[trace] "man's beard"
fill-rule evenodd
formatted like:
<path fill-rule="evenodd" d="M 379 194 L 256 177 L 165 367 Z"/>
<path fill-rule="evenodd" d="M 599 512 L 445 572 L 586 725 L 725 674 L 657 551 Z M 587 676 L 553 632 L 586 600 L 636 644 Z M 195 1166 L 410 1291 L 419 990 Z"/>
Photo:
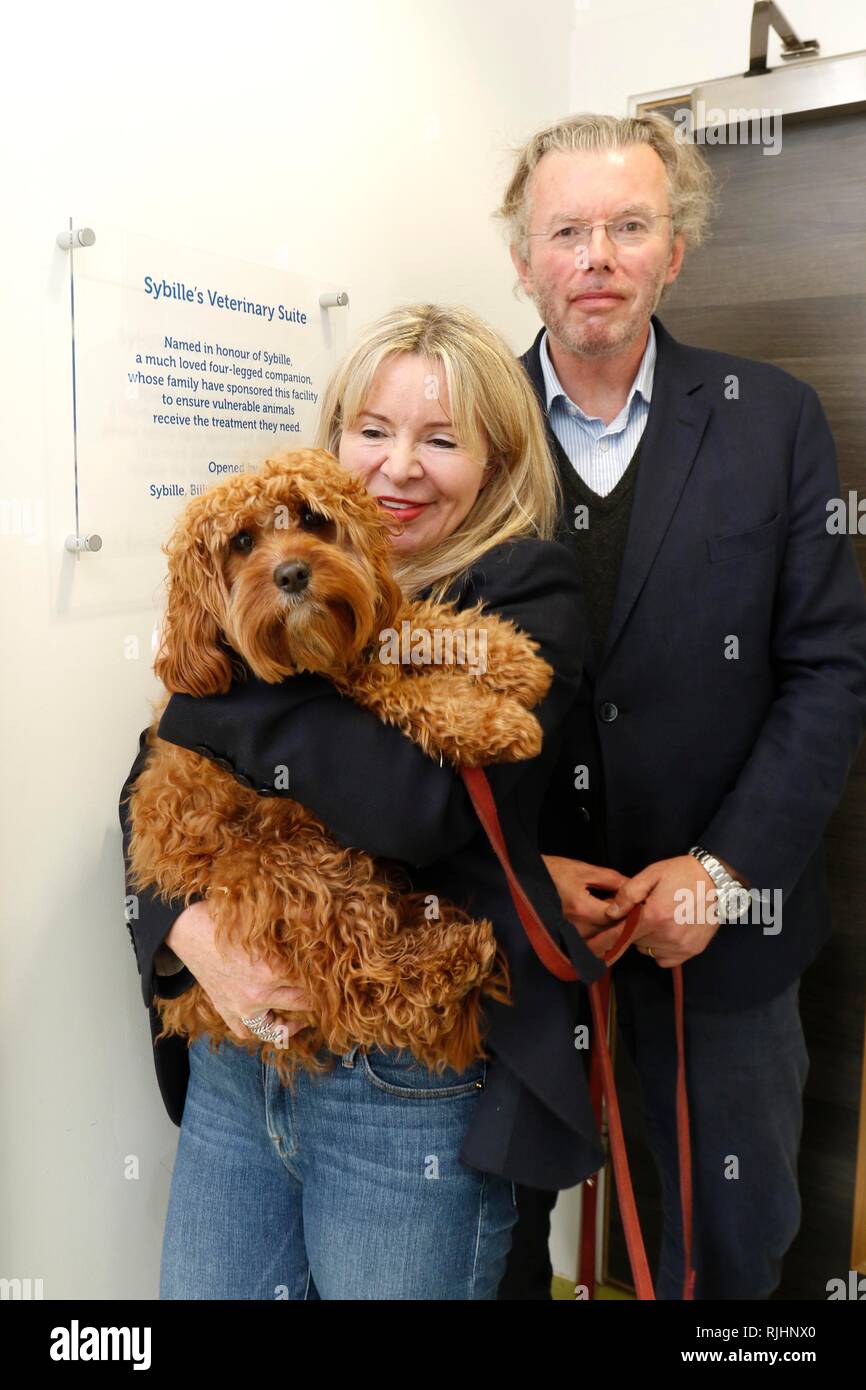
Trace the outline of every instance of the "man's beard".
<path fill-rule="evenodd" d="M 543 286 L 535 290 L 532 297 L 541 318 L 553 338 L 569 352 L 579 357 L 594 358 L 614 356 L 628 347 L 646 331 L 651 316 L 657 308 L 665 289 L 664 279 L 667 272 L 666 265 L 660 269 L 648 292 L 645 287 L 632 302 L 627 316 L 617 321 L 610 321 L 605 317 L 579 322 L 565 316 L 564 312 L 558 308 L 552 292 Z"/>

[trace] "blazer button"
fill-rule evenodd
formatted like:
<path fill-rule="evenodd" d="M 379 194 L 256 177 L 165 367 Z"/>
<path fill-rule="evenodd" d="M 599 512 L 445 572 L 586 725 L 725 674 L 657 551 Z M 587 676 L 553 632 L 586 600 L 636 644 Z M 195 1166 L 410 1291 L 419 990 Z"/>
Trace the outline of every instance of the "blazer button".
<path fill-rule="evenodd" d="M 589 822 L 591 818 L 589 810 L 586 806 L 581 805 L 577 809 L 578 817 L 585 822 Z"/>
<path fill-rule="evenodd" d="M 252 789 L 253 787 L 253 782 L 249 777 L 244 774 L 235 772 L 234 776 L 236 781 L 245 787 Z"/>
<path fill-rule="evenodd" d="M 213 759 L 215 765 L 230 773 L 234 771 L 233 766 L 230 761 L 222 757 L 215 757 Z"/>
<path fill-rule="evenodd" d="M 611 702 L 606 702 L 601 705 L 599 713 L 603 722 L 613 722 L 618 716 L 619 712 L 617 706 Z"/>
<path fill-rule="evenodd" d="M 213 759 L 215 755 L 212 749 L 204 745 L 194 746 L 193 751 L 202 756 L 209 759 Z"/>
<path fill-rule="evenodd" d="M 275 791 L 273 785 L 264 784 L 257 788 L 257 793 L 261 795 L 273 795 Z"/>

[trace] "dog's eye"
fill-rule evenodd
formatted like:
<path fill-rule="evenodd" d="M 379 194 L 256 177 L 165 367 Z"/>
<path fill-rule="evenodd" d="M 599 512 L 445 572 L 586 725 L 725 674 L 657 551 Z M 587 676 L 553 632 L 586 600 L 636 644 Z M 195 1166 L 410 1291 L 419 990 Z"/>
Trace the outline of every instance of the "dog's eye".
<path fill-rule="evenodd" d="M 300 523 L 305 529 L 316 530 L 328 525 L 330 519 L 308 507 L 301 509 L 299 516 Z"/>
<path fill-rule="evenodd" d="M 253 548 L 254 542 L 252 534 L 246 530 L 242 530 L 233 537 L 230 544 L 231 549 L 245 554 L 249 553 Z"/>

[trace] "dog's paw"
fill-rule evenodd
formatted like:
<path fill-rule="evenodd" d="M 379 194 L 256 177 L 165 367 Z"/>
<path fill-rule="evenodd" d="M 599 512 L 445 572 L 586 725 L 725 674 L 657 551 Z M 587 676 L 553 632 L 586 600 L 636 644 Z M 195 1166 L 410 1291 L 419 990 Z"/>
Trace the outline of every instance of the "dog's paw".
<path fill-rule="evenodd" d="M 547 693 L 553 678 L 553 668 L 539 655 L 540 645 L 511 621 L 485 609 L 481 601 L 460 611 L 450 605 L 416 604 L 406 625 L 412 639 L 402 650 L 414 652 L 416 668 L 435 667 L 453 680 L 468 678 L 477 686 L 509 696 L 532 709 Z"/>
<path fill-rule="evenodd" d="M 455 765 L 478 766 L 494 763 L 522 761 L 537 756 L 541 750 L 543 739 L 542 728 L 535 716 L 518 701 L 490 692 L 479 691 L 461 714 L 458 726 L 445 741 L 444 753 Z"/>

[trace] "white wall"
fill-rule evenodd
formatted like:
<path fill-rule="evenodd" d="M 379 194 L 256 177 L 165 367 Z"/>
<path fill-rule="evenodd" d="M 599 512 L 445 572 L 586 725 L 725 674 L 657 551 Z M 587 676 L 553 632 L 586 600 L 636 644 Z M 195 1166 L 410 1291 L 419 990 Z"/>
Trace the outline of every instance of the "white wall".
<path fill-rule="evenodd" d="M 538 326 L 533 308 L 511 297 L 511 264 L 490 217 L 510 167 L 507 146 L 567 109 L 625 110 L 629 94 L 728 74 L 746 66 L 749 2 L 572 4 L 567 0 L 438 0 L 438 4 L 337 0 L 322 8 L 251 1 L 239 9 L 157 1 L 135 12 L 95 0 L 85 9 L 56 3 L 6 16 L 0 101 L 0 185 L 3 191 L 0 344 L 0 503 L 22 498 L 44 509 L 42 534 L 22 535 L 5 519 L 0 530 L 0 585 L 6 670 L 0 689 L 0 754 L 5 790 L 0 811 L 4 960 L 2 983 L 4 1128 L 0 1276 L 43 1279 L 45 1298 L 154 1298 L 160 1240 L 177 1132 L 164 1113 L 153 1073 L 147 1018 L 123 921 L 117 796 L 157 689 L 147 659 L 163 560 L 153 556 L 153 603 L 73 614 L 82 565 L 99 565 L 99 556 L 64 557 L 63 539 L 73 529 L 66 263 L 53 241 L 69 216 L 98 230 L 102 221 L 249 260 L 293 266 L 349 288 L 354 330 L 399 301 L 414 298 L 467 303 L 506 333 L 516 352 L 526 349 Z M 809 0 L 784 0 L 793 23 L 835 53 L 864 46 L 857 0 L 828 7 Z M 556 1269 L 574 1275 L 573 1200 L 561 1200 L 554 1240 Z M 142 660 L 125 660 L 123 643 L 138 635 Z M 124 1178 L 127 1156 L 138 1156 L 140 1177 Z"/>
<path fill-rule="evenodd" d="M 749 68 L 749 39 L 753 0 L 603 0 L 576 0 L 571 43 L 569 109 L 627 114 L 629 96 L 682 87 L 684 92 L 701 82 L 743 73 Z M 779 0 L 780 7 L 801 41 L 818 38 L 823 57 L 862 50 L 866 44 L 866 18 L 859 0 Z M 781 66 L 781 43 L 771 30 L 768 54 L 770 67 Z"/>
<path fill-rule="evenodd" d="M 44 1279 L 45 1297 L 156 1297 L 160 1236 L 178 1131 L 164 1113 L 153 1072 L 147 1019 L 124 923 L 117 798 L 157 687 L 148 667 L 149 639 L 164 561 L 153 556 L 153 604 L 70 618 L 83 566 L 99 566 L 99 555 L 63 559 L 63 538 L 73 529 L 67 266 L 53 239 L 71 215 L 97 231 L 104 222 L 249 260 L 289 265 L 348 287 L 355 329 L 404 298 L 465 301 L 507 331 L 520 351 L 535 333 L 534 311 L 510 297 L 511 266 L 490 216 L 508 166 L 507 145 L 565 106 L 568 0 L 548 2 L 543 28 L 527 2 L 404 4 L 261 4 L 220 9 L 160 0 L 132 13 L 99 0 L 84 9 L 59 4 L 7 19 L 0 114 L 3 201 L 2 314 L 0 321 L 0 497 L 40 499 L 47 509 L 42 539 L 4 533 L 0 547 L 6 674 L 2 684 L 2 873 L 5 932 L 3 1084 L 5 1123 L 1 1275 Z M 137 634 L 142 660 L 124 660 L 123 642 Z M 140 1179 L 123 1178 L 125 1156 L 139 1156 Z"/>

